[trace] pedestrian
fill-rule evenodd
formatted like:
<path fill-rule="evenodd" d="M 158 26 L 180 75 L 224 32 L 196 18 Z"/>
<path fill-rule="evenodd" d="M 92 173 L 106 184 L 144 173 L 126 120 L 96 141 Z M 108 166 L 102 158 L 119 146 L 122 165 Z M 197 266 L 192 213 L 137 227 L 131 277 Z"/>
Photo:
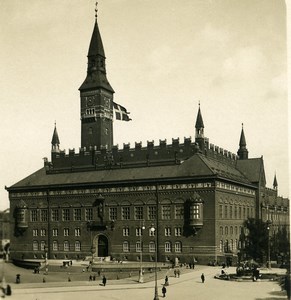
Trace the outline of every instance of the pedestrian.
<path fill-rule="evenodd" d="M 178 268 L 177 273 L 178 279 L 180 276 L 180 268 L 179 270 Z"/>
<path fill-rule="evenodd" d="M 168 286 L 169 285 L 168 276 L 166 276 L 165 279 L 165 284 L 163 285 Z"/>
<path fill-rule="evenodd" d="M 165 284 L 162 289 L 163 298 L 164 296 L 165 298 L 167 290 L 166 289 Z"/>
<path fill-rule="evenodd" d="M 174 273 L 175 279 L 177 275 L 177 270 L 175 268 Z"/>
<path fill-rule="evenodd" d="M 102 281 L 104 288 L 106 285 L 107 280 L 104 274 Z"/>
<path fill-rule="evenodd" d="M 44 277 L 43 278 L 43 283 L 47 282 L 46 281 Z"/>
<path fill-rule="evenodd" d="M 202 283 L 206 282 L 205 281 L 205 277 L 203 272 L 201 276 Z"/>
<path fill-rule="evenodd" d="M 89 281 L 92 281 L 92 275 L 89 276 Z"/>
<path fill-rule="evenodd" d="M 8 284 L 6 290 L 6 295 L 11 296 L 12 294 L 11 286 Z"/>

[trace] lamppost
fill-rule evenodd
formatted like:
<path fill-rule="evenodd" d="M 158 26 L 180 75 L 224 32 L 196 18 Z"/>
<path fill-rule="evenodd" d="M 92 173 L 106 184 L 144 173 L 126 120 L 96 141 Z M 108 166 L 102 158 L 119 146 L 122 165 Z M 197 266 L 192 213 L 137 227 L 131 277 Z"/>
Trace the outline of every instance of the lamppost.
<path fill-rule="evenodd" d="M 150 229 L 153 234 L 154 234 L 155 238 L 155 291 L 154 300 L 159 300 L 158 292 L 157 279 L 157 236 L 156 229 L 152 224 L 152 227 Z"/>
<path fill-rule="evenodd" d="M 143 275 L 142 263 L 143 255 L 143 248 L 142 241 L 143 231 L 145 228 L 144 224 L 144 220 L 140 220 L 140 231 L 141 229 L 140 236 L 140 267 L 139 278 L 138 282 L 141 283 L 143 283 L 144 282 Z"/>
<path fill-rule="evenodd" d="M 267 265 L 268 263 L 268 267 L 269 269 L 271 268 L 270 253 L 270 236 L 269 232 L 270 230 L 271 222 L 269 219 L 267 222 L 267 226 L 268 242 L 268 261 Z"/>
<path fill-rule="evenodd" d="M 48 272 L 48 247 L 45 243 L 44 247 L 45 257 L 45 273 L 47 276 Z"/>

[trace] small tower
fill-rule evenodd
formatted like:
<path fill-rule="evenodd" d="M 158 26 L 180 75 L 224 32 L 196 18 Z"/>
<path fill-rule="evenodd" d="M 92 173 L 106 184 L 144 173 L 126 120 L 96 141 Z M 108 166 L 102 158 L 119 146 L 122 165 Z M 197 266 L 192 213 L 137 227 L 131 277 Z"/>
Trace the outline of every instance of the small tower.
<path fill-rule="evenodd" d="M 204 150 L 205 145 L 204 130 L 204 125 L 202 116 L 200 108 L 200 104 L 199 102 L 199 107 L 196 120 L 195 129 L 195 142 L 198 143 L 200 150 Z"/>
<path fill-rule="evenodd" d="M 55 125 L 54 130 L 51 143 L 52 145 L 51 152 L 54 153 L 59 153 L 60 151 L 59 147 L 60 143 L 58 133 L 57 134 L 56 122 Z"/>
<path fill-rule="evenodd" d="M 278 189 L 278 185 L 276 175 L 275 173 L 274 178 L 273 185 L 273 189 L 277 191 Z"/>
<path fill-rule="evenodd" d="M 95 22 L 88 53 L 87 75 L 85 80 L 79 89 L 80 93 L 80 97 L 81 137 L 81 147 L 89 149 L 91 147 L 95 147 L 99 150 L 103 148 L 111 149 L 113 144 L 113 96 L 114 92 L 106 76 L 106 66 L 105 61 L 106 59 L 102 41 L 97 21 L 97 6 L 95 12 Z"/>
<path fill-rule="evenodd" d="M 239 157 L 240 160 L 247 159 L 248 159 L 248 151 L 246 147 L 246 141 L 244 133 L 243 124 L 242 122 L 242 127 L 240 139 L 239 145 L 239 149 L 237 153 Z"/>

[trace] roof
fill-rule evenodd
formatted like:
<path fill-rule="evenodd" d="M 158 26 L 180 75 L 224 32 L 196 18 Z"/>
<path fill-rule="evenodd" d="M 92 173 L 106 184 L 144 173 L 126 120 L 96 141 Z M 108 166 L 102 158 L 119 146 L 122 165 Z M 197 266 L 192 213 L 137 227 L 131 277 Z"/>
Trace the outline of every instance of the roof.
<path fill-rule="evenodd" d="M 209 178 L 217 176 L 247 184 L 251 184 L 245 176 L 235 169 L 235 167 L 204 156 L 197 153 L 180 164 L 163 166 L 141 167 L 96 170 L 90 171 L 47 174 L 44 167 L 8 188 L 8 190 L 27 188 L 42 188 L 47 186 L 54 187 L 61 185 L 65 185 L 102 184 L 124 183 L 125 182 L 132 181 L 136 182 L 146 180 L 150 181 L 153 180 L 176 179 L 205 178 Z"/>
<path fill-rule="evenodd" d="M 264 186 L 266 183 L 264 167 L 263 159 L 262 157 L 260 158 L 255 158 L 249 159 L 237 160 L 236 166 L 237 168 L 250 182 L 255 183 L 261 182 Z"/>

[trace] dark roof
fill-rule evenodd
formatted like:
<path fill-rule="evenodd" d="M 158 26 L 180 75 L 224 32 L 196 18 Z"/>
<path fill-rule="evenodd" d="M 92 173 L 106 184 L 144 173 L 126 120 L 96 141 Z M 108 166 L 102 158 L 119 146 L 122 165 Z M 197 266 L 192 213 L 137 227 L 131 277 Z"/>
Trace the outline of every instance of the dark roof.
<path fill-rule="evenodd" d="M 9 189 L 27 188 L 64 185 L 89 184 L 107 183 L 106 184 L 121 182 L 149 180 L 177 179 L 178 180 L 184 178 L 207 178 L 217 176 L 247 184 L 251 183 L 237 170 L 233 166 L 225 164 L 214 159 L 208 158 L 200 154 L 196 154 L 191 157 L 180 164 L 163 166 L 141 167 L 99 170 L 80 172 L 74 172 L 51 174 L 47 174 L 45 168 L 39 170 L 13 185 Z"/>
<path fill-rule="evenodd" d="M 97 21 L 96 19 L 95 23 L 91 39 L 88 53 L 88 57 L 91 56 L 101 55 L 102 56 L 105 58 L 105 54 L 101 37 Z"/>
<path fill-rule="evenodd" d="M 265 185 L 266 183 L 263 158 L 262 157 L 260 158 L 255 158 L 249 159 L 237 160 L 237 162 L 236 166 L 239 171 L 251 182 L 256 183 L 260 182 Z"/>

